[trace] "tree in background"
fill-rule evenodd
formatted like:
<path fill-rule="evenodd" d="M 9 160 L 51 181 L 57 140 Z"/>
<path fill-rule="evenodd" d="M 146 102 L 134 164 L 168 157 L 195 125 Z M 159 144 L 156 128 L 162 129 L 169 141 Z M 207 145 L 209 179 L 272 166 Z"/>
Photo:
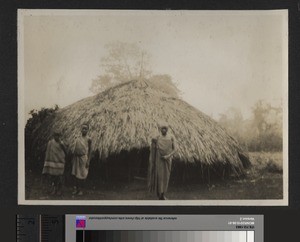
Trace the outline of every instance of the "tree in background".
<path fill-rule="evenodd" d="M 150 57 L 148 53 L 140 48 L 137 44 L 121 42 L 119 41 L 104 45 L 107 51 L 107 55 L 101 59 L 100 67 L 103 74 L 99 75 L 96 79 L 93 80 L 90 89 L 93 93 L 98 93 L 107 89 L 115 85 L 133 80 L 145 79 L 149 77 L 151 72 L 149 65 L 149 61 Z"/>
<path fill-rule="evenodd" d="M 234 136 L 241 144 L 243 139 L 242 135 L 245 131 L 244 130 L 244 121 L 241 111 L 242 110 L 232 107 L 226 111 L 226 113 L 220 115 L 219 122 L 222 126 L 226 128 L 229 133 L 233 136 Z"/>
<path fill-rule="evenodd" d="M 252 111 L 252 115 L 250 119 L 244 119 L 242 115 L 240 110 L 235 108 L 231 108 L 225 113 L 220 115 L 219 122 L 232 136 L 236 138 L 241 145 L 245 148 L 250 151 L 282 151 L 282 106 L 275 107 L 268 103 L 262 100 L 258 100 L 255 104 L 251 109 Z"/>
<path fill-rule="evenodd" d="M 180 91 L 177 86 L 177 84 L 173 81 L 171 76 L 167 74 L 161 74 L 159 75 L 152 75 L 148 80 L 155 88 L 170 95 L 178 98 L 181 92 Z"/>
<path fill-rule="evenodd" d="M 257 150 L 257 149 L 269 151 L 278 150 L 282 150 L 282 107 L 274 107 L 270 104 L 262 100 L 259 100 L 252 109 L 253 117 L 252 128 L 254 137 L 258 142 L 252 142 L 250 148 Z"/>
<path fill-rule="evenodd" d="M 165 92 L 171 95 L 178 97 L 179 93 L 180 93 L 176 85 L 172 80 L 171 76 L 164 74 L 157 75 L 153 74 L 150 65 L 150 54 L 144 50 L 139 47 L 136 43 L 127 43 L 118 41 L 105 45 L 107 51 L 107 55 L 101 59 L 100 70 L 103 73 L 93 80 L 90 89 L 90 91 L 94 93 L 98 93 L 103 91 L 109 88 L 122 83 L 134 80 L 141 80 L 148 81 L 156 87 Z"/>

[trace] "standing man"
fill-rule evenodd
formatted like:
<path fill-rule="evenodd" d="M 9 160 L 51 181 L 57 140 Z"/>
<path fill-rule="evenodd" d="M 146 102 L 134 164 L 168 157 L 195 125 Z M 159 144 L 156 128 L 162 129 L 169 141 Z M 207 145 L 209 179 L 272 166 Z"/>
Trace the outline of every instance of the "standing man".
<path fill-rule="evenodd" d="M 161 200 L 165 200 L 167 199 L 165 195 L 167 191 L 168 187 L 169 180 L 171 172 L 172 160 L 173 156 L 176 151 L 176 145 L 174 137 L 168 134 L 168 126 L 166 123 L 162 123 L 159 128 L 161 134 L 156 138 L 152 139 L 150 150 L 149 167 L 148 182 L 149 190 L 156 193 L 160 201 Z"/>
<path fill-rule="evenodd" d="M 83 195 L 83 191 L 82 190 L 83 184 L 86 179 L 88 175 L 90 159 L 91 157 L 91 140 L 87 135 L 89 129 L 89 125 L 84 123 L 81 127 L 81 136 L 77 137 L 75 141 L 71 150 L 72 156 L 72 174 L 75 178 L 75 185 L 74 190 L 72 194 L 81 196 Z"/>

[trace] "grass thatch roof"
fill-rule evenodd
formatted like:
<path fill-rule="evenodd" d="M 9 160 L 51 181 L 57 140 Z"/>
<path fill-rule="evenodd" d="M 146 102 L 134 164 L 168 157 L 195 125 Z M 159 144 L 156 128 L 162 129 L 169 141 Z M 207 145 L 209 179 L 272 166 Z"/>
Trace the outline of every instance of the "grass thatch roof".
<path fill-rule="evenodd" d="M 71 105 L 57 111 L 55 115 L 46 119 L 40 127 L 35 132 L 33 145 L 41 152 L 45 150 L 46 144 L 51 136 L 51 130 L 58 127 L 63 133 L 62 137 L 67 143 L 71 143 L 76 136 L 80 135 L 80 127 L 82 123 L 89 123 L 90 127 L 89 135 L 92 140 L 92 147 L 93 151 L 99 150 L 100 159 L 104 159 L 112 154 L 116 154 L 124 150 L 141 149 L 149 146 L 152 137 L 158 136 L 158 123 L 163 120 L 170 125 L 169 132 L 173 134 L 177 142 L 178 148 L 175 159 L 181 161 L 206 165 L 219 164 L 230 164 L 239 174 L 243 169 L 243 153 L 238 144 L 228 133 L 212 119 L 187 103 L 180 99 L 172 97 L 155 88 L 151 83 L 135 81 L 132 81 L 127 83 L 116 86 L 94 96 L 79 101 Z"/>

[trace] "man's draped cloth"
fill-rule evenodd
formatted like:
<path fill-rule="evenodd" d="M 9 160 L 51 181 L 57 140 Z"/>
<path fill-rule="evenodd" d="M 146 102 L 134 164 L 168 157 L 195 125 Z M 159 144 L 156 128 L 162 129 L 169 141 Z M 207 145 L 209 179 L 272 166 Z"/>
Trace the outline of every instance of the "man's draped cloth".
<path fill-rule="evenodd" d="M 59 176 L 57 175 L 63 175 L 64 171 L 65 163 L 65 154 L 60 144 L 53 139 L 52 139 L 48 142 L 45 157 L 45 161 L 43 169 L 42 174 L 47 174 Z"/>
<path fill-rule="evenodd" d="M 173 151 L 174 147 L 174 137 L 166 135 L 168 136 L 160 136 L 152 140 L 150 148 L 150 152 L 148 172 L 148 186 L 150 192 L 156 192 L 158 195 L 162 193 L 166 193 L 168 186 L 171 170 L 172 162 L 172 158 L 164 159 L 163 156 L 168 155 Z"/>
<path fill-rule="evenodd" d="M 79 179 L 86 179 L 88 174 L 88 166 L 87 168 L 88 161 L 88 157 L 89 147 L 88 142 L 89 138 L 80 136 L 81 137 L 77 137 L 71 149 L 71 153 L 73 154 L 72 163 L 72 175 Z"/>

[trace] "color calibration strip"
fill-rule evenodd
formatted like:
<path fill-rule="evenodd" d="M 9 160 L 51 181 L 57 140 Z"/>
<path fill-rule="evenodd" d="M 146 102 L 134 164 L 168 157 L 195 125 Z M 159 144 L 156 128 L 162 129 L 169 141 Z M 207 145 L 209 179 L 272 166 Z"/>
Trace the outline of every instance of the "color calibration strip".
<path fill-rule="evenodd" d="M 114 231 L 86 230 L 84 231 L 80 230 L 76 230 L 76 242 L 254 242 L 254 231 Z"/>

